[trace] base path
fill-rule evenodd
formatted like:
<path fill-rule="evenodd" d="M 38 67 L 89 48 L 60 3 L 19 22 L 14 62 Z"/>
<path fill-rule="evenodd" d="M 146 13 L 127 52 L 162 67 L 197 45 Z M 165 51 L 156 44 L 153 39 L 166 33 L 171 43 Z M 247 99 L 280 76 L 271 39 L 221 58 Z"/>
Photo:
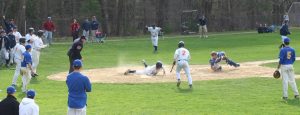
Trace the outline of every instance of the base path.
<path fill-rule="evenodd" d="M 274 62 L 278 62 L 278 59 L 275 60 L 259 61 L 252 62 L 248 62 L 240 63 L 241 66 L 237 68 L 225 64 L 221 64 L 223 70 L 220 72 L 214 72 L 211 70 L 209 65 L 190 65 L 191 73 L 193 81 L 206 80 L 229 79 L 243 78 L 254 77 L 272 77 L 272 75 L 275 70 L 274 68 L 264 67 L 260 65 Z M 104 68 L 84 70 L 82 72 L 83 74 L 88 76 L 92 83 L 147 83 L 176 82 L 175 67 L 172 73 L 170 73 L 170 65 L 165 66 L 166 71 L 166 75 L 164 77 L 161 71 L 157 76 L 135 75 L 124 75 L 124 72 L 128 69 L 136 70 L 140 70 L 144 69 L 142 63 L 141 66 L 124 66 L 112 68 Z M 64 81 L 66 80 L 67 72 L 63 72 L 55 74 L 46 77 L 52 80 Z M 186 77 L 183 70 L 181 72 L 181 78 L 183 81 L 187 81 Z"/>

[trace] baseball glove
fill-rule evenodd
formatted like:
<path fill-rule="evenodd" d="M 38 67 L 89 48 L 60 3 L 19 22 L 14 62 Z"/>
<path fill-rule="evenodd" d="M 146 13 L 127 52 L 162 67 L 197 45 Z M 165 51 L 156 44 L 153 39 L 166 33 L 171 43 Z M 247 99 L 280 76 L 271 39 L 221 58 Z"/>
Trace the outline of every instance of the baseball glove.
<path fill-rule="evenodd" d="M 281 75 L 279 71 L 277 69 L 275 72 L 274 70 L 273 77 L 276 79 L 280 78 Z"/>

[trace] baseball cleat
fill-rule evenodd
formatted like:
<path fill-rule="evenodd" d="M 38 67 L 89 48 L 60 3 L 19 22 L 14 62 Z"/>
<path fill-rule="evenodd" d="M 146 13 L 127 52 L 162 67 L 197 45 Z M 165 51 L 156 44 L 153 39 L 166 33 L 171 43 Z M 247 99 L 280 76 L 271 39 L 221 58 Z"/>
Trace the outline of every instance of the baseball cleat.
<path fill-rule="evenodd" d="M 299 95 L 295 95 L 294 98 L 298 100 L 299 100 Z"/>
<path fill-rule="evenodd" d="M 189 85 L 190 89 L 194 87 L 191 86 L 193 85 L 191 84 Z"/>
<path fill-rule="evenodd" d="M 180 87 L 181 81 L 179 79 L 177 82 L 177 87 Z"/>
<path fill-rule="evenodd" d="M 288 97 L 282 97 L 282 99 L 286 104 L 288 100 Z"/>
<path fill-rule="evenodd" d="M 240 64 L 237 64 L 233 67 L 240 67 Z"/>
<path fill-rule="evenodd" d="M 124 75 L 128 75 L 130 70 L 128 69 L 124 74 Z"/>

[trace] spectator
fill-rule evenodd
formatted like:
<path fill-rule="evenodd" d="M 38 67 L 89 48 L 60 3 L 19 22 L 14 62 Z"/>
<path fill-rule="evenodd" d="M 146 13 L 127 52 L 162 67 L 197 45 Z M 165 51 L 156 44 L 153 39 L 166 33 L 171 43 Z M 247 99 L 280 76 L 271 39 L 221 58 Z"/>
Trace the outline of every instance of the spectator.
<path fill-rule="evenodd" d="M 79 33 L 80 25 L 74 17 L 73 22 L 71 25 L 71 31 L 73 39 L 73 41 L 79 37 Z"/>
<path fill-rule="evenodd" d="M 91 85 L 90 81 L 88 77 L 81 74 L 80 72 L 82 68 L 82 61 L 78 59 L 76 60 L 74 60 L 73 63 L 74 72 L 70 73 L 67 77 L 66 83 L 67 85 L 69 94 L 68 95 L 68 115 L 86 115 L 86 110 L 87 96 L 86 92 L 91 92 Z"/>
<path fill-rule="evenodd" d="M 287 35 L 291 34 L 289 30 L 288 23 L 287 25 L 288 21 L 284 21 L 284 22 L 281 28 L 280 29 L 280 33 L 282 40 L 283 41 L 286 37 L 287 39 Z"/>
<path fill-rule="evenodd" d="M 35 102 L 34 100 L 35 96 L 36 95 L 34 90 L 28 90 L 27 95 L 27 97 L 23 98 L 19 106 L 19 115 L 39 115 L 39 107 Z"/>
<path fill-rule="evenodd" d="M 263 27 L 261 23 L 257 29 L 258 33 L 264 33 Z"/>
<path fill-rule="evenodd" d="M 208 38 L 206 37 L 208 37 L 207 34 L 207 20 L 205 16 L 203 14 L 203 16 L 199 18 L 199 22 L 198 27 L 199 25 L 199 31 L 200 37 Z"/>
<path fill-rule="evenodd" d="M 286 22 L 288 25 L 289 19 L 288 13 L 287 11 L 283 17 L 283 22 Z"/>
<path fill-rule="evenodd" d="M 13 52 L 15 45 L 16 47 L 16 43 L 15 36 L 13 34 L 13 30 L 10 30 L 7 36 L 8 36 L 9 44 L 9 48 L 10 48 L 8 52 L 9 52 L 9 59 L 7 63 L 8 66 L 12 65 L 13 63 L 14 52 Z"/>
<path fill-rule="evenodd" d="M 52 17 L 48 17 L 47 21 L 45 23 L 44 21 L 43 27 L 45 31 L 45 35 L 47 42 L 48 45 L 51 45 L 52 43 L 52 36 L 53 32 L 57 31 L 55 30 L 55 26 L 51 18 Z"/>
<path fill-rule="evenodd" d="M 87 17 L 83 23 L 82 22 L 82 27 L 83 31 L 82 35 L 86 37 L 85 38 L 87 39 L 88 42 L 89 32 L 91 28 L 91 25 L 89 20 L 88 19 Z"/>
<path fill-rule="evenodd" d="M 91 34 L 92 34 L 91 38 L 91 42 L 93 42 L 96 36 L 96 31 L 97 31 L 99 27 L 99 23 L 96 18 L 96 16 L 94 16 L 92 17 L 91 28 Z"/>
<path fill-rule="evenodd" d="M 6 34 L 5 31 L 0 31 L 0 67 L 4 64 L 6 64 L 6 67 L 8 67 L 7 62 L 9 62 L 9 56 L 10 46 L 9 39 Z"/>
<path fill-rule="evenodd" d="M 74 41 L 74 42 L 69 50 L 67 54 L 69 56 L 69 60 L 70 64 L 69 73 L 73 72 L 74 71 L 73 68 L 73 61 L 77 59 L 83 60 L 82 59 L 81 53 L 80 53 L 83 48 L 83 44 L 84 44 L 86 40 L 85 36 L 81 36 L 80 39 Z"/>
<path fill-rule="evenodd" d="M 4 15 L 3 17 L 3 21 L 5 25 L 6 29 L 6 33 L 10 33 L 8 32 L 14 29 L 13 28 L 17 27 L 16 26 L 14 22 L 14 19 L 10 19 L 9 23 L 8 20 L 7 22 Z"/>
<path fill-rule="evenodd" d="M 13 87 L 11 86 L 7 88 L 7 97 L 3 100 L 0 102 L 0 115 L 19 115 L 19 102 L 18 102 L 16 97 L 14 96 L 16 91 L 17 90 Z"/>

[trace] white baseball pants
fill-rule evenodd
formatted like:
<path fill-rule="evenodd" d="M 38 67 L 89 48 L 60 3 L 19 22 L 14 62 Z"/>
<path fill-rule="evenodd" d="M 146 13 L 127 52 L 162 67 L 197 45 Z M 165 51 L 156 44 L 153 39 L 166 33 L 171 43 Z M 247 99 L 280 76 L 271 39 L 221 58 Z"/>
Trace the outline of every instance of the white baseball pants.
<path fill-rule="evenodd" d="M 189 85 L 192 85 L 192 78 L 190 73 L 190 69 L 189 66 L 188 61 L 184 60 L 179 60 L 181 61 L 177 61 L 176 75 L 177 79 L 181 79 L 180 75 L 180 71 L 183 69 L 184 69 L 186 76 L 187 76 Z"/>
<path fill-rule="evenodd" d="M 76 109 L 68 107 L 68 111 L 67 115 L 86 115 L 86 105 L 85 107 L 80 109 Z"/>
<path fill-rule="evenodd" d="M 40 52 L 40 51 L 34 49 L 33 51 L 32 49 L 32 68 L 34 73 L 36 73 L 38 64 L 39 64 Z"/>
<path fill-rule="evenodd" d="M 288 97 L 288 85 L 289 83 L 294 93 L 294 95 L 299 95 L 299 94 L 295 80 L 294 70 L 293 65 L 281 65 L 280 69 L 281 71 L 282 80 L 283 88 L 283 97 Z"/>
<path fill-rule="evenodd" d="M 17 85 L 17 81 L 19 74 L 20 76 L 21 70 L 21 59 L 17 59 L 15 58 L 14 60 L 16 64 L 16 67 L 12 82 L 12 84 Z"/>
<path fill-rule="evenodd" d="M 158 46 L 158 37 L 151 37 L 152 42 L 153 46 Z"/>

